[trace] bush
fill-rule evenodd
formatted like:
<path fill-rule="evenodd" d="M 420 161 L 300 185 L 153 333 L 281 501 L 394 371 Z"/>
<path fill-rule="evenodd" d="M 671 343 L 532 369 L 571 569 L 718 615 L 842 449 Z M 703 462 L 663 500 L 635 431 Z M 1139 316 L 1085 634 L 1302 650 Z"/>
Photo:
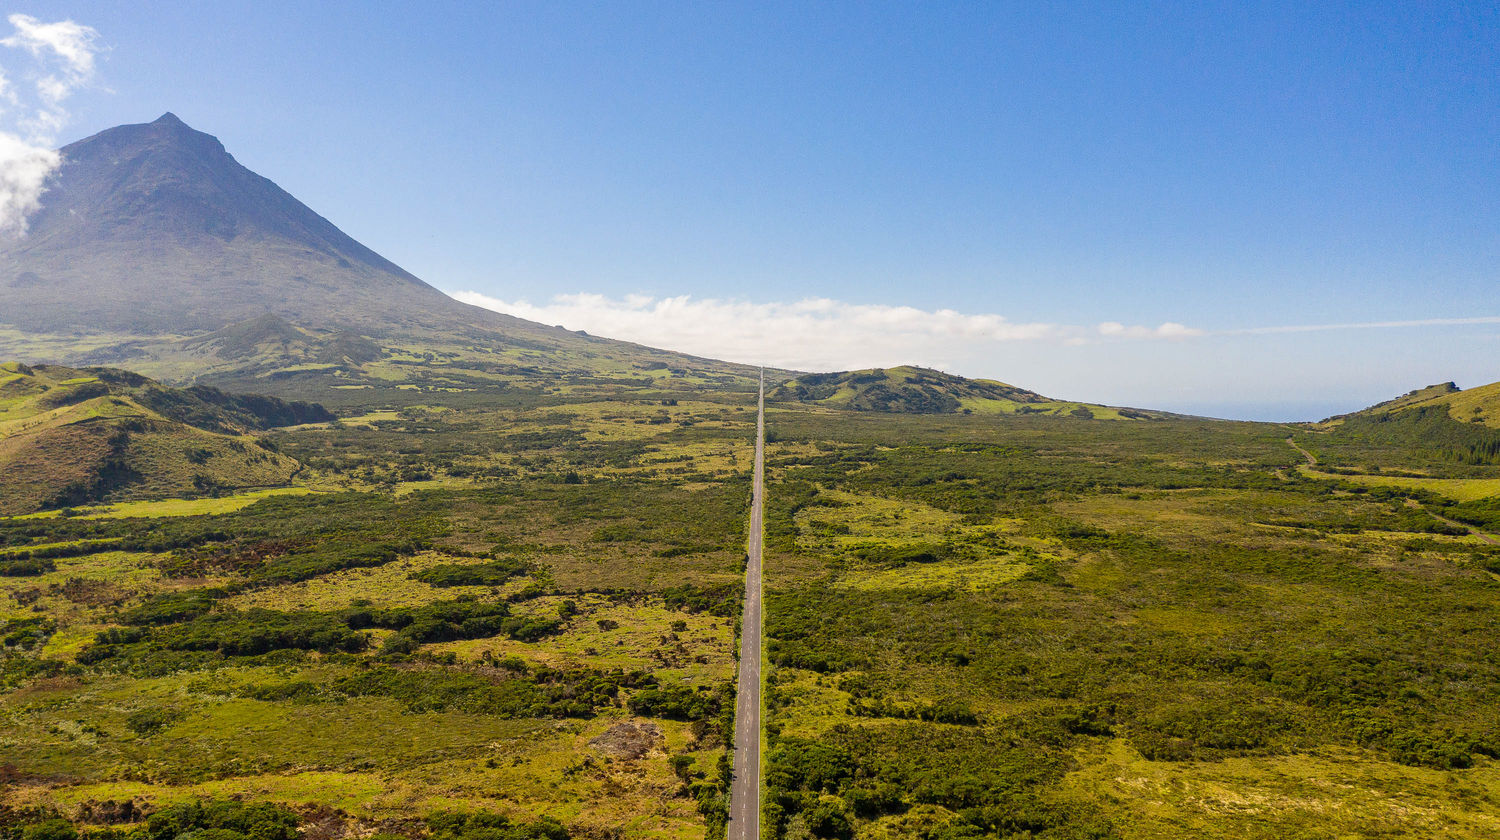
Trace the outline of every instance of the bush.
<path fill-rule="evenodd" d="M 544 817 L 534 822 L 514 822 L 506 816 L 486 813 L 440 813 L 427 817 L 427 824 L 430 830 L 430 840 L 568 840 L 570 834 L 561 824 L 549 817 Z"/>
<path fill-rule="evenodd" d="M 127 727 L 140 736 L 145 737 L 154 734 L 182 717 L 181 713 L 176 711 L 159 707 L 148 707 L 131 713 L 127 718 L 126 723 Z"/>
<path fill-rule="evenodd" d="M 56 567 L 54 562 L 49 558 L 28 557 L 17 559 L 5 558 L 0 558 L 0 577 L 12 577 L 35 576 L 55 571 Z"/>
<path fill-rule="evenodd" d="M 489 562 L 480 564 L 448 564 L 431 567 L 411 574 L 409 578 L 438 587 L 467 586 L 494 586 L 502 584 L 529 571 L 529 563 L 516 558 L 498 558 Z"/>
<path fill-rule="evenodd" d="M 79 834 L 72 825 L 62 818 L 58 817 L 27 826 L 22 831 L 21 836 L 22 840 L 77 840 Z"/>
<path fill-rule="evenodd" d="M 636 692 L 629 699 L 627 704 L 630 711 L 637 715 L 687 721 L 707 719 L 717 715 L 723 700 L 716 694 L 694 690 L 685 686 L 674 686 L 669 688 L 654 688 Z"/>
<path fill-rule="evenodd" d="M 214 840 L 298 840 L 298 817 L 286 807 L 268 803 L 249 803 L 233 801 L 211 800 L 189 802 L 156 812 L 147 819 L 146 840 L 176 840 L 187 835 Z"/>
<path fill-rule="evenodd" d="M 733 617 L 739 614 L 741 602 L 743 598 L 743 585 L 739 583 L 731 583 L 702 586 L 684 584 L 666 589 L 663 593 L 665 605 L 670 609 L 684 610 L 691 613 L 707 612 L 720 617 Z"/>

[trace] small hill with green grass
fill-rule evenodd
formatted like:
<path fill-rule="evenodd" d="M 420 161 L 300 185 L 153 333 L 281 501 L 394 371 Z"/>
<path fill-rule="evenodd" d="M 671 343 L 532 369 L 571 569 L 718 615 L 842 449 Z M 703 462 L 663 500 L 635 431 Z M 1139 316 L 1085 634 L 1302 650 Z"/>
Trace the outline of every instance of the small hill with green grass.
<path fill-rule="evenodd" d="M 1452 381 L 1415 390 L 1394 399 L 1379 403 L 1357 412 L 1329 418 L 1322 423 L 1332 426 L 1360 417 L 1386 417 L 1410 411 L 1443 414 L 1460 423 L 1500 428 L 1500 381 L 1466 390 L 1461 389 Z"/>
<path fill-rule="evenodd" d="M 1500 382 L 1463 390 L 1449 382 L 1423 388 L 1353 413 L 1332 417 L 1310 427 L 1325 432 L 1345 446 L 1397 446 L 1434 455 L 1459 465 L 1484 466 L 1500 464 Z"/>
<path fill-rule="evenodd" d="M 1057 400 L 1008 384 L 991 380 L 971 379 L 914 366 L 803 375 L 775 387 L 768 395 L 768 400 L 793 401 L 849 410 L 921 414 L 1032 414 L 1063 415 L 1097 419 L 1148 419 L 1158 416 L 1150 412 Z"/>
<path fill-rule="evenodd" d="M 334 419 L 322 406 L 259 396 L 228 394 L 211 387 L 169 388 L 138 374 L 106 368 L 79 369 L 48 365 L 30 366 L 13 362 L 0 364 L 0 471 L 5 477 L 0 516 L 99 501 L 209 494 L 227 489 L 285 485 L 302 465 L 258 440 L 253 433 L 274 427 Z"/>
<path fill-rule="evenodd" d="M 1376 406 L 1366 411 L 1398 411 L 1421 408 L 1444 408 L 1453 420 L 1464 423 L 1479 424 L 1493 428 L 1500 428 L 1500 381 L 1462 391 L 1451 382 L 1423 389 L 1391 403 Z"/>

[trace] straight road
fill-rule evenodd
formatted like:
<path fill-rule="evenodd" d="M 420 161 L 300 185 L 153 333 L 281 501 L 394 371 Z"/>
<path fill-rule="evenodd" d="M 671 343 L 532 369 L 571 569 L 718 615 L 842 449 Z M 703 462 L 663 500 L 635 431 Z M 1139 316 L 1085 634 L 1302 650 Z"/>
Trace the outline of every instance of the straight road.
<path fill-rule="evenodd" d="M 761 579 L 764 483 L 764 374 L 762 370 L 759 390 L 751 507 L 747 553 L 745 600 L 741 623 L 741 644 L 738 675 L 734 738 L 735 743 L 727 835 L 728 840 L 759 840 L 762 601 Z"/>

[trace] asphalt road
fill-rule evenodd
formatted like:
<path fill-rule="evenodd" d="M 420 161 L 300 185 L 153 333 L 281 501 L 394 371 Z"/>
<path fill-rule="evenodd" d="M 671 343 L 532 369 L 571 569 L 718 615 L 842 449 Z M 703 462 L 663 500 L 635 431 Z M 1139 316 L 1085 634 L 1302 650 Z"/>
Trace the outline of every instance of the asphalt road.
<path fill-rule="evenodd" d="M 762 372 L 758 405 L 752 497 L 747 555 L 745 601 L 742 618 L 734 739 L 735 744 L 727 836 L 728 840 L 759 840 L 762 603 L 761 577 L 764 482 L 763 452 L 764 448 L 764 376 Z"/>

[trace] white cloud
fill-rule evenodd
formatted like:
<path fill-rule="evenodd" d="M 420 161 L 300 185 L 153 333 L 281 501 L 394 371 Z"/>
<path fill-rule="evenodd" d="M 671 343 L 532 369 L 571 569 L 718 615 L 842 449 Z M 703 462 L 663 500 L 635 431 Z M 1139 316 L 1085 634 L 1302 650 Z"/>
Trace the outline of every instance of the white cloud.
<path fill-rule="evenodd" d="M 468 290 L 452 293 L 460 301 L 530 320 L 704 356 L 800 369 L 831 370 L 914 363 L 947 368 L 989 345 L 1044 342 L 1076 344 L 1099 340 L 1185 338 L 1203 333 L 1173 322 L 1154 328 L 1104 324 L 1095 329 L 1041 322 L 1015 322 L 997 314 L 967 314 L 948 309 L 925 310 L 914 307 L 848 303 L 824 298 L 810 298 L 792 302 L 757 303 L 685 296 L 658 298 L 633 294 L 620 299 L 585 293 L 557 296 L 544 304 L 502 300 Z"/>
<path fill-rule="evenodd" d="M 0 45 L 27 53 L 32 61 L 25 95 L 0 68 L 0 105 L 16 111 L 0 110 L 6 121 L 0 129 L 0 234 L 25 234 L 27 216 L 38 208 L 46 185 L 46 179 L 62 162 L 54 147 L 57 133 L 69 119 L 64 103 L 78 89 L 88 84 L 95 73 L 98 33 L 93 29 L 70 20 L 46 23 L 28 15 L 14 13 L 7 18 L 16 31 L 0 40 Z"/>
<path fill-rule="evenodd" d="M 0 233 L 24 232 L 25 219 L 38 208 L 47 177 L 57 168 L 61 159 L 59 153 L 46 147 L 34 146 L 11 134 L 0 131 Z"/>
<path fill-rule="evenodd" d="M 1315 325 L 1295 325 L 1249 328 L 1225 331 L 1226 334 L 1257 335 L 1371 329 L 1403 328 L 1500 324 L 1500 316 L 1477 316 L 1458 318 L 1441 318 L 1372 322 L 1339 323 Z"/>
<path fill-rule="evenodd" d="M 1205 331 L 1174 322 L 1166 322 L 1156 327 L 1136 326 L 1129 326 L 1116 322 L 1105 322 L 1098 325 L 1097 330 L 1100 335 L 1112 338 L 1151 339 L 1177 339 L 1197 337 L 1205 335 Z"/>

